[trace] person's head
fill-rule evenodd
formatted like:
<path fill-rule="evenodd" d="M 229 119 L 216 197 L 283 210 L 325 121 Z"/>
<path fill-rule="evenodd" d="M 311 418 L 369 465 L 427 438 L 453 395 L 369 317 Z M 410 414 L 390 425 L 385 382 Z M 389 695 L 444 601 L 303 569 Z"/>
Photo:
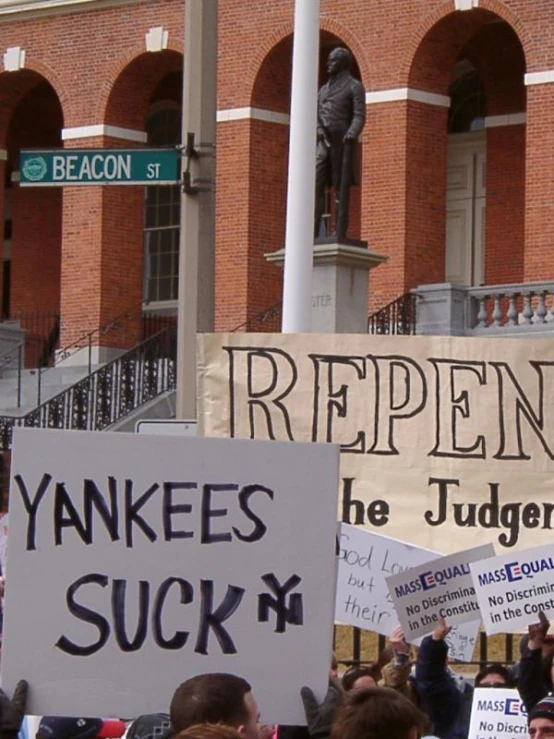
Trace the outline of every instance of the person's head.
<path fill-rule="evenodd" d="M 177 734 L 195 725 L 202 724 L 223 724 L 235 729 L 244 739 L 258 739 L 258 707 L 252 694 L 250 684 L 244 679 L 234 675 L 225 673 L 208 673 L 191 678 L 180 685 L 175 692 L 171 702 L 170 713 L 173 730 Z"/>
<path fill-rule="evenodd" d="M 550 695 L 537 703 L 530 712 L 528 718 L 530 739 L 552 739 L 554 736 L 554 696 Z"/>
<path fill-rule="evenodd" d="M 349 668 L 344 674 L 342 680 L 342 685 L 345 691 L 349 691 L 355 689 L 374 687 L 381 678 L 381 673 L 377 664 L 365 665 Z"/>
<path fill-rule="evenodd" d="M 352 56 L 349 50 L 343 47 L 339 47 L 332 50 L 327 61 L 327 72 L 332 75 L 351 68 L 350 67 L 352 62 Z"/>
<path fill-rule="evenodd" d="M 222 724 L 214 724 L 205 723 L 194 725 L 177 734 L 176 739 L 243 739 L 236 729 Z"/>
<path fill-rule="evenodd" d="M 481 669 L 475 677 L 475 687 L 494 687 L 513 688 L 515 685 L 514 681 L 508 669 L 501 664 L 497 663 L 493 663 Z"/>
<path fill-rule="evenodd" d="M 396 691 L 389 688 L 373 687 L 368 689 L 353 690 L 346 694 L 334 720 L 331 733 L 331 739 L 386 739 L 417 739 L 419 733 L 423 731 L 427 723 L 426 717 L 412 702 Z"/>

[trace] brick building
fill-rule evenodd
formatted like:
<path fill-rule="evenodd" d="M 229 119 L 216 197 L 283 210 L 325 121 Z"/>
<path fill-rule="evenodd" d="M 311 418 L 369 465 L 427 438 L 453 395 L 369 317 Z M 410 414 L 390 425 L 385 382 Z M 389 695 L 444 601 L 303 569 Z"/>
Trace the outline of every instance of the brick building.
<path fill-rule="evenodd" d="M 373 250 L 390 258 L 371 275 L 370 311 L 377 309 L 418 285 L 448 282 L 467 286 L 532 283 L 549 279 L 554 245 L 554 128 L 554 6 L 546 0 L 323 0 L 321 18 L 321 67 L 333 46 L 346 45 L 354 55 L 356 71 L 367 90 L 367 124 L 363 134 L 361 180 L 353 195 L 352 235 L 367 240 Z M 183 60 L 183 0 L 136 2 L 101 0 L 1 0 L 0 5 L 0 146 L 2 158 L 0 209 L 4 223 L 2 313 L 15 318 L 35 312 L 61 316 L 61 347 L 141 302 L 150 311 L 176 308 L 179 188 L 103 187 L 23 188 L 18 185 L 18 156 L 21 148 L 135 147 L 176 143 L 179 139 Z M 263 256 L 283 246 L 284 230 L 294 0 L 219 0 L 219 34 L 215 291 L 215 329 L 232 330 L 281 299 L 282 271 Z"/>

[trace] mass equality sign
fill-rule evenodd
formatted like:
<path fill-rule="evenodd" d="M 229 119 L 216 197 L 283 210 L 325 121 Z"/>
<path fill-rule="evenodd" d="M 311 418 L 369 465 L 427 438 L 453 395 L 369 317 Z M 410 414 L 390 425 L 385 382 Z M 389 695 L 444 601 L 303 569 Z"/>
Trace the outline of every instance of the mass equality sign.
<path fill-rule="evenodd" d="M 473 563 L 470 567 L 487 634 L 515 631 L 539 621 L 539 612 L 544 612 L 547 616 L 554 613 L 554 544 L 552 544 Z"/>
<path fill-rule="evenodd" d="M 469 563 L 494 557 L 494 549 L 491 543 L 429 562 L 399 574 L 388 577 L 386 581 L 401 624 L 407 639 L 422 636 L 432 632 L 439 618 L 443 617 L 449 624 L 457 624 L 479 620 L 480 615 Z"/>
<path fill-rule="evenodd" d="M 554 366 L 550 341 L 526 340 L 524 353 L 520 339 L 409 336 L 244 334 L 199 335 L 199 420 L 206 436 L 304 441 L 326 441 L 341 444 L 340 521 L 377 529 L 386 535 L 415 543 L 448 554 L 492 541 L 499 550 L 522 549 L 550 542 L 554 528 L 554 414 L 548 411 L 554 385 Z"/>
<path fill-rule="evenodd" d="M 32 686 L 28 711 L 34 714 L 129 716 L 166 710 L 175 688 L 189 676 L 221 670 L 241 675 L 252 682 L 264 721 L 305 722 L 300 687 L 310 685 L 321 700 L 326 692 L 332 637 L 336 564 L 336 488 L 338 484 L 338 448 L 329 445 L 285 444 L 126 434 L 15 429 L 11 474 L 9 559 L 2 672 L 3 687 L 9 692 L 23 675 Z M 305 527 L 305 519 L 317 507 L 316 526 Z"/>
<path fill-rule="evenodd" d="M 179 181 L 179 152 L 175 149 L 87 149 L 81 150 L 72 149 L 68 150 L 23 150 L 20 155 L 20 186 L 131 185 L 176 185 Z"/>
<path fill-rule="evenodd" d="M 339 560 L 335 614 L 337 621 L 388 636 L 400 624 L 386 580 L 388 576 L 404 572 L 412 567 L 440 558 L 441 554 L 344 523 L 339 525 Z M 447 636 L 450 658 L 469 662 L 473 655 L 480 622 L 457 624 Z"/>
<path fill-rule="evenodd" d="M 496 688 L 492 690 L 488 688 L 475 688 L 473 695 L 470 725 L 468 739 L 520 739 L 528 735 L 527 713 L 517 690 L 513 689 Z"/>

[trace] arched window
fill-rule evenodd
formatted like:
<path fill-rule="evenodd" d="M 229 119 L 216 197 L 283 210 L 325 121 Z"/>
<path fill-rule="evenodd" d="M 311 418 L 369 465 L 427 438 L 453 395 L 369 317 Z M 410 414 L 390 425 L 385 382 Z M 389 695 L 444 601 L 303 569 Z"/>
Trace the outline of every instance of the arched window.
<path fill-rule="evenodd" d="M 180 185 L 168 186 L 150 186 L 145 188 L 145 211 L 144 234 L 145 261 L 144 298 L 145 302 L 154 303 L 177 300 L 178 290 L 179 237 L 180 223 Z M 153 107 L 146 124 L 148 146 L 174 146 L 179 144 L 181 135 L 181 109 L 173 103 L 162 103 Z"/>
<path fill-rule="evenodd" d="M 448 132 L 452 134 L 478 131 L 484 129 L 486 113 L 486 100 L 484 91 L 478 71 L 467 59 L 460 61 L 454 66 L 452 76 L 453 80 L 449 89 L 449 93 L 451 101 L 449 113 Z"/>

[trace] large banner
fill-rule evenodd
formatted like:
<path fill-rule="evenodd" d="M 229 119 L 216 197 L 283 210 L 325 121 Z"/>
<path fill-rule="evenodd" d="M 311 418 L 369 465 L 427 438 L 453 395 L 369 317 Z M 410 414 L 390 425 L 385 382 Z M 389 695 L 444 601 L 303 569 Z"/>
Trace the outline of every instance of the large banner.
<path fill-rule="evenodd" d="M 379 532 L 448 554 L 492 541 L 498 553 L 550 542 L 554 525 L 554 414 L 550 412 L 554 402 L 554 346 L 553 341 L 435 337 L 384 337 L 364 335 L 312 335 L 230 334 L 199 337 L 199 419 L 207 436 L 333 442 L 342 445 L 339 518 L 346 523 L 376 528 Z"/>
<path fill-rule="evenodd" d="M 10 500 L 9 574 L 7 579 L 2 686 L 9 694 L 22 676 L 31 684 L 28 713 L 128 717 L 167 710 L 176 687 L 189 677 L 205 672 L 232 672 L 245 677 L 253 686 L 264 722 L 305 723 L 299 689 L 310 685 L 320 701 L 326 693 L 331 654 L 337 557 L 335 553 L 339 454 L 336 446 L 80 432 L 15 429 Z"/>

